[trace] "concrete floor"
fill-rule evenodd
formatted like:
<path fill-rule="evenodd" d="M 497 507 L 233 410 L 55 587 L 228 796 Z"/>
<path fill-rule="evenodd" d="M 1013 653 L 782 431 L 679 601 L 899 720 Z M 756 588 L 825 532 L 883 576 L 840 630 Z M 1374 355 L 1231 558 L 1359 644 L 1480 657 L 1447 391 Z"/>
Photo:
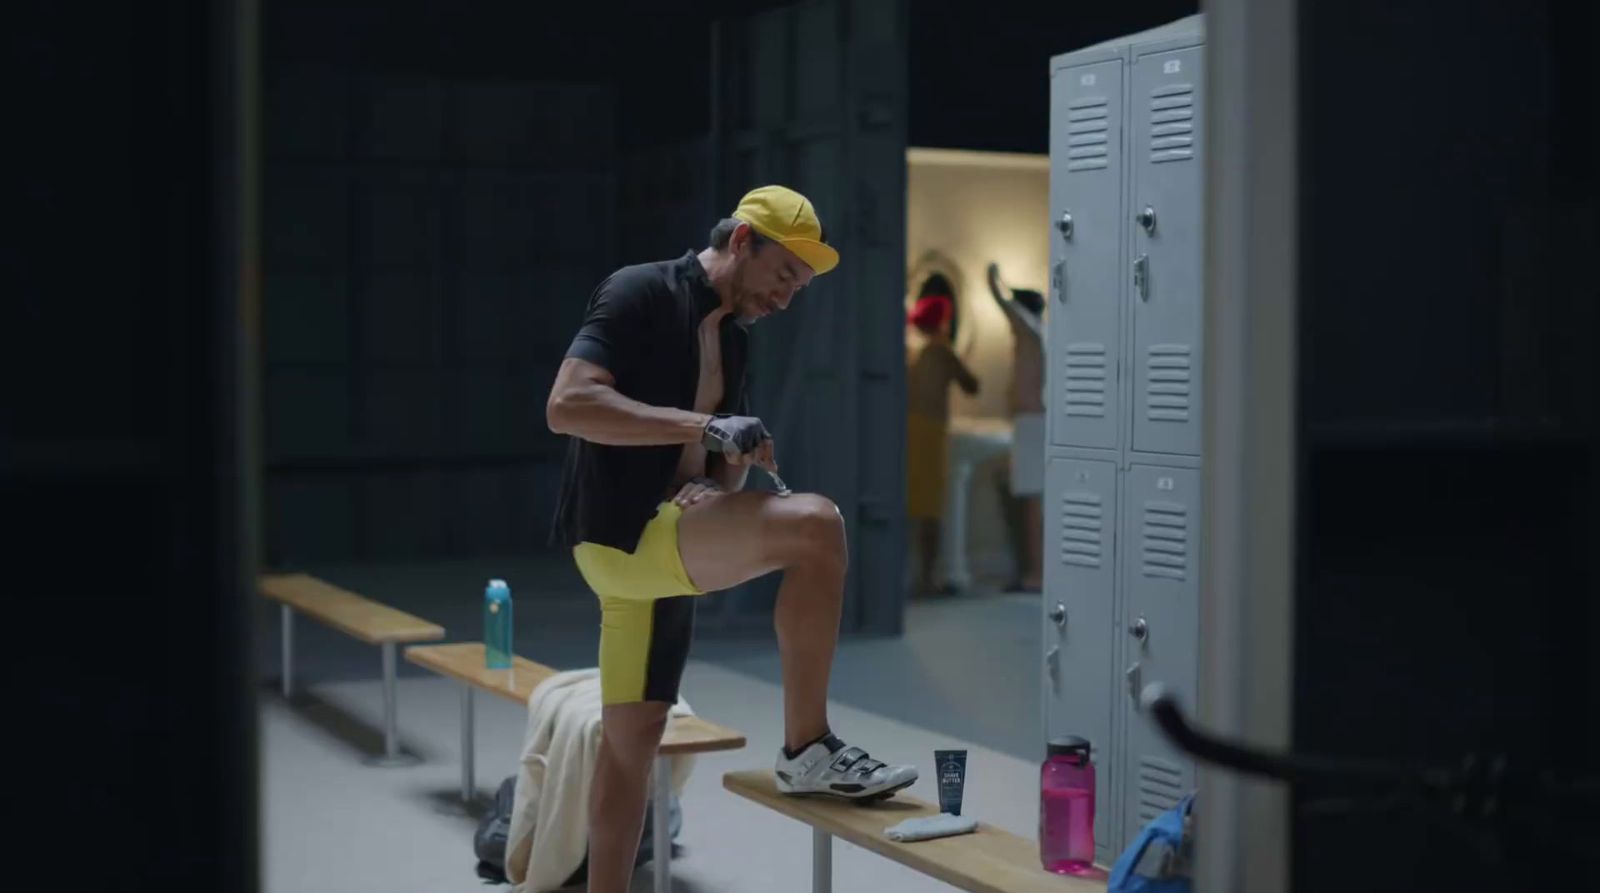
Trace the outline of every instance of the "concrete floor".
<path fill-rule="evenodd" d="M 471 839 L 483 801 L 469 809 L 459 799 L 459 687 L 402 662 L 399 711 L 402 747 L 423 760 L 411 768 L 385 769 L 366 766 L 362 757 L 382 750 L 378 652 L 302 619 L 296 626 L 297 697 L 288 703 L 276 692 L 278 619 L 268 610 L 261 622 L 263 851 L 268 893 L 311 891 L 479 890 Z M 935 801 L 931 764 L 934 749 L 965 746 L 970 752 L 967 812 L 1030 838 L 1037 820 L 1036 773 L 1040 739 L 1037 601 L 1032 597 L 988 594 L 911 605 L 904 638 L 843 641 L 834 672 L 832 720 L 840 735 L 885 759 L 915 763 L 924 776 L 908 793 Z M 810 838 L 806 828 L 721 790 L 722 772 L 770 765 L 781 740 L 777 657 L 771 639 L 720 640 L 702 637 L 695 645 L 682 692 L 697 712 L 748 735 L 747 750 L 700 757 L 683 798 L 682 852 L 674 866 L 676 891 L 746 891 L 759 877 L 765 893 L 809 890 Z M 517 651 L 564 669 L 593 665 L 599 615 L 592 600 L 560 562 L 525 558 L 519 561 L 307 569 L 324 577 L 445 625 L 452 639 L 477 639 L 481 580 L 504 575 L 517 595 Z M 514 772 L 526 712 L 508 701 L 477 698 L 477 785 L 485 800 L 500 780 Z M 952 889 L 846 844 L 835 851 L 835 889 L 891 892 Z M 635 888 L 649 889 L 648 865 Z"/>

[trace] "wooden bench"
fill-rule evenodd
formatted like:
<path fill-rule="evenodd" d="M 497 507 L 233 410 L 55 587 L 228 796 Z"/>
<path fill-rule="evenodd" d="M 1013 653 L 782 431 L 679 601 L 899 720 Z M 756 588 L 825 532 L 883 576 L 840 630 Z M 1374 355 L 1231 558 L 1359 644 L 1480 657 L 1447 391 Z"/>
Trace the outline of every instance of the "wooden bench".
<path fill-rule="evenodd" d="M 416 760 L 399 754 L 397 727 L 396 672 L 396 646 L 400 644 L 440 640 L 446 631 L 438 625 L 366 598 L 305 574 L 269 574 L 258 577 L 258 588 L 263 597 L 280 603 L 282 620 L 282 691 L 287 700 L 293 691 L 293 618 L 298 612 L 370 645 L 379 645 L 382 651 L 385 754 L 369 763 L 385 766 L 411 765 Z"/>
<path fill-rule="evenodd" d="M 977 893 L 1105 893 L 1105 881 L 1054 875 L 1041 869 L 1037 842 L 982 823 L 974 833 L 909 843 L 892 841 L 884 830 L 906 819 L 938 814 L 937 807 L 901 793 L 889 800 L 868 806 L 820 797 L 796 797 L 778 792 L 771 769 L 725 773 L 723 780 L 725 789 L 813 827 L 813 893 L 829 893 L 832 885 L 832 837 L 837 837 L 966 891 Z"/>
<path fill-rule="evenodd" d="M 469 803 L 475 793 L 473 691 L 482 690 L 525 706 L 535 687 L 559 671 L 516 655 L 510 669 L 487 669 L 485 647 L 480 641 L 411 647 L 406 650 L 406 660 L 461 683 L 462 798 Z M 747 744 L 744 735 L 696 716 L 671 718 L 662 738 L 654 775 L 655 795 L 653 799 L 654 882 L 657 893 L 667 893 L 670 883 L 670 837 L 668 814 L 670 799 L 670 756 L 742 749 Z"/>

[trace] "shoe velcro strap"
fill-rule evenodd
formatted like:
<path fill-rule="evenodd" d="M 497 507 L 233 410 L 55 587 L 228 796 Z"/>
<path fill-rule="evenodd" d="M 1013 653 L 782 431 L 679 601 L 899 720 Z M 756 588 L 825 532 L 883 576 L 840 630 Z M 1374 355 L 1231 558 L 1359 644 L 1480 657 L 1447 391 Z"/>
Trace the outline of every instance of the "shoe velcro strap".
<path fill-rule="evenodd" d="M 844 749 L 836 756 L 831 765 L 832 769 L 841 773 L 847 772 L 860 761 L 867 758 L 867 753 L 861 748 L 852 746 Z"/>
<path fill-rule="evenodd" d="M 847 774 L 852 773 L 865 777 L 885 767 L 884 763 L 871 759 L 865 751 L 858 747 L 850 747 L 840 753 L 831 766 L 836 771 Z"/>

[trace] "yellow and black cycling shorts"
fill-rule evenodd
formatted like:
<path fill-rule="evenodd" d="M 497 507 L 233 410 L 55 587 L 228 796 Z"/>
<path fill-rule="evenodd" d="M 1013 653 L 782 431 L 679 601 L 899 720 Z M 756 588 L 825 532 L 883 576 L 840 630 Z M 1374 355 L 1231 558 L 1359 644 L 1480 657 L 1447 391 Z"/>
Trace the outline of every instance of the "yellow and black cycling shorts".
<path fill-rule="evenodd" d="M 692 637 L 697 589 L 687 575 L 678 548 L 678 524 L 683 509 L 665 501 L 645 527 L 636 549 L 632 553 L 590 542 L 579 543 L 573 550 L 578 570 L 601 601 L 602 621 L 599 656 L 603 704 L 608 705 L 652 701 L 676 703 Z"/>

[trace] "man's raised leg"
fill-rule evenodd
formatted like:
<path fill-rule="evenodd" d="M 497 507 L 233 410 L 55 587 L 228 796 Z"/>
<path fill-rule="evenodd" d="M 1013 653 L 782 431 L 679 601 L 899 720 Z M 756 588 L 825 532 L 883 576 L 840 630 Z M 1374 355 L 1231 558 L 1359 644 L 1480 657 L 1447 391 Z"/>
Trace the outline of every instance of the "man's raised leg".
<path fill-rule="evenodd" d="M 685 509 L 678 528 L 679 551 L 690 580 L 705 592 L 726 589 L 775 570 L 783 571 L 774 618 L 783 673 L 785 745 L 778 769 L 779 790 L 824 792 L 851 797 L 883 797 L 914 782 L 917 773 L 910 766 L 889 766 L 869 758 L 862 748 L 848 747 L 832 735 L 827 713 L 828 687 L 838 636 L 848 555 L 843 520 L 832 501 L 810 493 L 781 497 L 766 493 L 743 492 L 709 497 Z"/>
<path fill-rule="evenodd" d="M 730 588 L 775 570 L 783 570 L 774 617 L 783 673 L 785 744 L 792 750 L 821 738 L 829 730 L 826 708 L 829 678 L 838 635 L 847 560 L 843 521 L 834 503 L 813 493 L 779 497 L 764 493 L 746 492 L 711 497 L 687 508 L 678 525 L 679 551 L 690 579 L 704 592 Z"/>

